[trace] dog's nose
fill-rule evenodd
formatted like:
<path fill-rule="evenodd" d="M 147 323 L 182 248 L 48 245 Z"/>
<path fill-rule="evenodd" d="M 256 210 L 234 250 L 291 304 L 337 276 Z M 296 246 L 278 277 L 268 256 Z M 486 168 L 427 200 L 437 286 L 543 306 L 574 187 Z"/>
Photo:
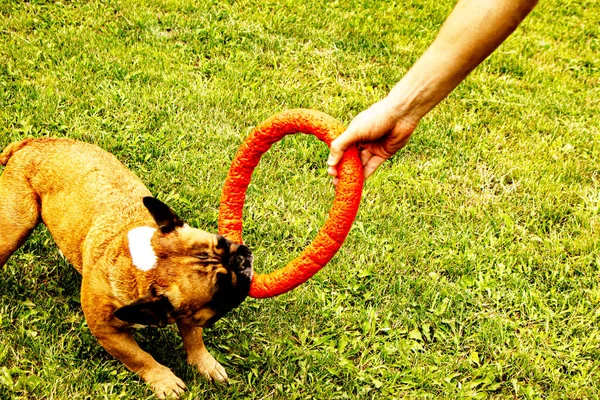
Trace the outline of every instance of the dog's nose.
<path fill-rule="evenodd" d="M 229 267 L 233 270 L 237 272 L 246 272 L 250 273 L 252 269 L 253 259 L 252 253 L 248 247 L 242 244 L 239 244 L 231 241 L 222 236 L 219 235 L 219 242 L 218 247 L 225 248 L 229 248 L 229 259 L 227 263 Z"/>
<path fill-rule="evenodd" d="M 237 244 L 233 243 L 230 248 L 231 251 L 230 255 L 229 266 L 234 270 L 240 272 L 250 270 L 252 269 L 253 260 L 253 256 L 249 248 L 242 244 Z"/>

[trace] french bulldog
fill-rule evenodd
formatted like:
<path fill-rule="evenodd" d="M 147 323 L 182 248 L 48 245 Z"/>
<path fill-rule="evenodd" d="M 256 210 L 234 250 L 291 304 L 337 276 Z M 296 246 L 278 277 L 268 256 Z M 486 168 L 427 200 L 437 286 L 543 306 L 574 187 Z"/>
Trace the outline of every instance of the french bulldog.
<path fill-rule="evenodd" d="M 245 245 L 232 242 L 221 236 L 191 227 L 185 223 L 166 205 L 154 197 L 137 176 L 125 167 L 117 158 L 96 146 L 68 139 L 42 138 L 24 140 L 10 144 L 0 155 L 0 164 L 6 165 L 0 176 L 0 267 L 24 243 L 36 225 L 41 222 L 45 224 L 63 254 L 82 276 L 81 304 L 89 329 L 104 349 L 149 384 L 159 398 L 178 397 L 186 388 L 183 381 L 138 346 L 131 330 L 141 326 L 164 326 L 175 322 L 180 332 L 189 364 L 195 366 L 202 375 L 214 381 L 224 382 L 228 379 L 225 370 L 205 348 L 202 336 L 203 328 L 209 326 L 242 302 L 247 297 L 252 277 L 252 253 Z"/>

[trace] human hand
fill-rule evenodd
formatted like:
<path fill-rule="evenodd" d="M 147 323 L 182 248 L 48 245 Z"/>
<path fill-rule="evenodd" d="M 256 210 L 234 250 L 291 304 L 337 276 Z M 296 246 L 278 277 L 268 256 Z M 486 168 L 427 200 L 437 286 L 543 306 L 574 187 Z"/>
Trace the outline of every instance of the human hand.
<path fill-rule="evenodd" d="M 366 180 L 384 161 L 391 157 L 399 150 L 406 145 L 418 123 L 398 114 L 390 104 L 384 99 L 357 115 L 342 134 L 331 143 L 329 157 L 327 162 L 329 166 L 328 173 L 334 177 L 334 184 L 337 184 L 337 172 L 336 167 L 342 157 L 344 151 L 354 144 L 358 146 Z"/>

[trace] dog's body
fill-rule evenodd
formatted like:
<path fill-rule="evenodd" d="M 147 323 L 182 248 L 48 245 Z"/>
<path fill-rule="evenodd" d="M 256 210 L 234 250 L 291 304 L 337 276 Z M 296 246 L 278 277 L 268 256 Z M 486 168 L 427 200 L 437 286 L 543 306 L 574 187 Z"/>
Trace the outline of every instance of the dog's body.
<path fill-rule="evenodd" d="M 225 381 L 227 376 L 224 370 L 205 348 L 202 339 L 202 329 L 242 302 L 248 293 L 251 277 L 252 256 L 247 247 L 229 242 L 225 238 L 186 226 L 165 204 L 155 199 L 139 179 L 113 156 L 95 146 L 70 140 L 45 138 L 41 139 L 28 139 L 9 145 L 0 156 L 0 164 L 7 165 L 0 176 L 0 267 L 22 245 L 37 224 L 43 221 L 64 255 L 82 275 L 81 304 L 90 330 L 106 350 L 149 383 L 159 397 L 178 394 L 186 387 L 182 381 L 138 346 L 130 330 L 139 324 L 162 326 L 169 323 L 177 323 L 190 364 L 195 365 L 204 376 L 217 381 Z"/>

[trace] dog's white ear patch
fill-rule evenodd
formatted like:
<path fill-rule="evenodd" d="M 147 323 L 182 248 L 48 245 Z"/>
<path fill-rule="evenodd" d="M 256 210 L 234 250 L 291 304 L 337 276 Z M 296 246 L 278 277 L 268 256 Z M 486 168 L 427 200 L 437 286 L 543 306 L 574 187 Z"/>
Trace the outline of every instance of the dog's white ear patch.
<path fill-rule="evenodd" d="M 132 229 L 128 233 L 129 249 L 132 260 L 132 264 L 137 268 L 143 271 L 148 271 L 154 268 L 157 262 L 157 257 L 151 244 L 151 240 L 156 230 L 155 228 L 144 226 Z"/>

